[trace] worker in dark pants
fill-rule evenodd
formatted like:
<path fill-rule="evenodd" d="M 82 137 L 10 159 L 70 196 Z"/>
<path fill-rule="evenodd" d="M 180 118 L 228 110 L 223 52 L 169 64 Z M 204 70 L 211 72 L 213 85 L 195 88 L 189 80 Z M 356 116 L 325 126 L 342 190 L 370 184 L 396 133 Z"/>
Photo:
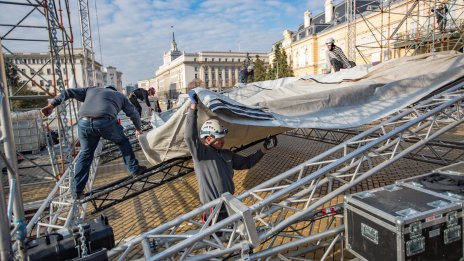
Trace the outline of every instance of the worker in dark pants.
<path fill-rule="evenodd" d="M 126 97 L 111 86 L 104 88 L 79 88 L 67 89 L 58 96 L 48 105 L 41 109 L 43 115 L 48 116 L 52 113 L 54 108 L 67 100 L 72 98 L 82 102 L 79 112 L 78 129 L 78 134 L 81 147 L 75 165 L 75 174 L 74 178 L 76 189 L 77 198 L 81 199 L 89 174 L 95 151 L 101 137 L 111 141 L 118 145 L 122 154 L 123 160 L 131 175 L 139 175 L 146 171 L 146 166 L 140 166 L 135 156 L 128 138 L 124 135 L 122 126 L 117 124 L 117 114 L 122 110 L 131 120 L 135 126 L 137 138 L 142 134 L 140 117 L 134 107 Z"/>
<path fill-rule="evenodd" d="M 335 40 L 332 38 L 328 38 L 326 41 L 327 50 L 326 51 L 326 59 L 328 66 L 328 72 L 332 71 L 332 66 L 334 72 L 340 71 L 340 69 L 346 69 L 351 68 L 356 66 L 355 62 L 350 61 L 343 52 L 341 48 L 335 45 Z"/>
<path fill-rule="evenodd" d="M 265 141 L 262 147 L 254 153 L 246 157 L 241 156 L 227 149 L 223 149 L 226 134 L 229 133 L 227 129 L 223 128 L 217 119 L 212 119 L 208 120 L 202 125 L 200 135 L 198 135 L 197 124 L 197 107 L 198 99 L 195 91 L 192 90 L 188 93 L 191 104 L 186 120 L 184 139 L 192 156 L 195 172 L 199 187 L 199 194 L 201 203 L 204 204 L 219 198 L 223 193 L 228 192 L 233 194 L 235 190 L 233 179 L 234 170 L 249 169 L 259 162 L 259 161 L 268 150 L 277 145 L 277 138 L 273 136 Z M 223 207 L 220 212 L 218 217 L 217 222 L 227 217 L 227 210 Z M 208 215 L 212 212 L 203 214 L 206 221 Z"/>
<path fill-rule="evenodd" d="M 130 102 L 134 105 L 140 116 L 142 115 L 142 108 L 138 100 L 144 101 L 149 108 L 151 114 L 152 109 L 149 100 L 148 96 L 154 96 L 156 92 L 154 88 L 152 87 L 147 90 L 140 88 L 135 89 L 134 91 L 129 94 L 129 98 Z"/>

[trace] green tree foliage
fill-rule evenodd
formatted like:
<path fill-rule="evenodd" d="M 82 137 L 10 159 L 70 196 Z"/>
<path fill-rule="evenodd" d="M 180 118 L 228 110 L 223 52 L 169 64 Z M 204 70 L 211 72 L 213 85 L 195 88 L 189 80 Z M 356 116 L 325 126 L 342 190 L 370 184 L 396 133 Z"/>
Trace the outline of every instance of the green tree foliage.
<path fill-rule="evenodd" d="M 272 80 L 285 77 L 289 77 L 293 76 L 293 72 L 287 62 L 287 55 L 284 49 L 282 48 L 281 43 L 279 43 L 275 45 L 274 51 L 274 55 L 275 59 L 274 60 L 272 66 L 269 67 L 266 74 L 266 79 L 268 80 Z"/>
<path fill-rule="evenodd" d="M 256 55 L 256 59 L 254 63 L 254 77 L 253 82 L 262 81 L 266 79 L 266 68 L 264 62 L 264 61 L 259 58 L 259 55 Z"/>
<path fill-rule="evenodd" d="M 25 82 L 20 80 L 20 77 L 18 72 L 11 62 L 11 60 L 6 59 L 5 62 L 6 75 L 7 81 L 7 85 L 12 88 L 13 96 L 34 96 L 40 93 L 33 91 L 29 89 L 29 86 L 25 86 L 20 89 L 21 86 L 23 86 Z M 18 109 L 31 108 L 31 109 L 36 108 L 40 108 L 46 106 L 48 102 L 46 98 L 36 98 L 38 99 L 24 100 L 12 100 L 10 103 L 12 110 Z"/>

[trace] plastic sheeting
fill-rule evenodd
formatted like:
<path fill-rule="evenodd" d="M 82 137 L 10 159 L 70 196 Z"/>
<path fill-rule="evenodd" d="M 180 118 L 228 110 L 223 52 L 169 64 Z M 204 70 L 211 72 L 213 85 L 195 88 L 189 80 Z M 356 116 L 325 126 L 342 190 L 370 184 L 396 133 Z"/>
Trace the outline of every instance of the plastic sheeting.
<path fill-rule="evenodd" d="M 374 66 L 364 65 L 332 74 L 318 75 L 311 75 L 299 78 L 294 77 L 277 80 L 238 85 L 229 92 L 221 94 L 200 88 L 195 89 L 200 99 L 198 109 L 199 119 L 198 126 L 211 117 L 218 118 L 229 131 L 224 147 L 237 147 L 294 128 L 342 129 L 357 127 L 377 120 L 417 101 L 441 87 L 462 77 L 464 69 L 464 55 L 454 52 L 442 52 L 433 54 L 426 54 L 392 60 Z M 140 139 L 143 151 L 150 163 L 155 164 L 176 157 L 190 155 L 183 139 L 185 116 L 190 105 L 187 101 L 160 126 L 144 135 Z"/>

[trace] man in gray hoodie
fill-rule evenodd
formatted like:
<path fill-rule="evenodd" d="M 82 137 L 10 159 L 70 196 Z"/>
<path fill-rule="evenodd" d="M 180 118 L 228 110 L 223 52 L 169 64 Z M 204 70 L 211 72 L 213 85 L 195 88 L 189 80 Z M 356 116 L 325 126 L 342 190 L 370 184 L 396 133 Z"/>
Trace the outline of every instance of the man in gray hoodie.
<path fill-rule="evenodd" d="M 75 166 L 75 180 L 77 197 L 81 198 L 89 176 L 89 173 L 94 154 L 100 139 L 103 138 L 112 141 L 117 144 L 121 152 L 125 164 L 131 175 L 137 175 L 142 173 L 146 170 L 146 166 L 139 166 L 138 162 L 132 149 L 130 142 L 123 132 L 123 127 L 117 124 L 117 115 L 122 109 L 131 120 L 135 127 L 137 137 L 142 134 L 140 117 L 138 113 L 127 97 L 120 93 L 112 86 L 104 88 L 90 87 L 92 88 L 79 88 L 67 89 L 53 100 L 50 104 L 41 109 L 43 115 L 48 116 L 52 113 L 53 109 L 65 101 L 72 98 L 82 102 L 79 112 L 78 129 L 78 134 L 81 147 Z"/>
<path fill-rule="evenodd" d="M 200 134 L 198 136 L 197 125 L 197 109 L 198 97 L 193 90 L 189 92 L 189 97 L 191 104 L 187 117 L 184 136 L 185 141 L 193 159 L 196 176 L 199 186 L 200 202 L 204 204 L 214 200 L 226 192 L 234 193 L 235 189 L 233 181 L 234 170 L 248 169 L 254 166 L 263 156 L 269 149 L 277 145 L 277 140 L 275 136 L 266 140 L 261 148 L 254 153 L 246 157 L 237 154 L 227 149 L 223 149 L 224 143 L 224 139 L 228 131 L 220 125 L 218 120 L 214 119 L 207 120 L 202 126 Z M 217 221 L 227 217 L 227 212 L 224 207 L 220 212 Z"/>

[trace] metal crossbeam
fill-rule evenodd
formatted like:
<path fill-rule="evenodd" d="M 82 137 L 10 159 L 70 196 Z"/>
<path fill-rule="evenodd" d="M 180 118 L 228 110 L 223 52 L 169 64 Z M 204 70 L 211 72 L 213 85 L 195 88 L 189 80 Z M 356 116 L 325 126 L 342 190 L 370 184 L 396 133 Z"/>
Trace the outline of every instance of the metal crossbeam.
<path fill-rule="evenodd" d="M 464 156 L 464 143 L 460 142 L 445 140 L 441 140 L 437 139 L 428 143 L 421 149 L 410 154 L 406 158 L 430 163 L 444 165 L 448 165 L 460 161 Z M 339 129 L 335 130 L 313 129 L 295 129 L 286 133 L 287 135 L 330 144 L 339 144 L 363 132 L 359 130 L 347 130 Z M 417 139 L 411 138 L 404 141 L 412 144 L 418 141 Z M 381 136 L 378 134 L 372 134 L 371 137 L 374 138 Z"/>
<path fill-rule="evenodd" d="M 175 179 L 183 176 L 189 173 L 193 172 L 193 168 L 188 166 L 188 164 L 191 158 L 188 157 L 170 160 L 149 168 L 144 174 L 134 177 L 126 177 L 101 187 L 95 189 L 85 194 L 84 202 L 91 202 L 94 209 L 92 213 L 95 213 L 101 211 L 126 200 L 134 197 L 144 192 L 155 188 Z"/>
<path fill-rule="evenodd" d="M 56 184 L 47 198 L 42 204 L 33 217 L 27 225 L 27 232 L 29 235 L 33 233 L 37 237 L 58 230 L 72 227 L 84 219 L 86 211 L 86 204 L 81 204 L 75 201 L 73 196 L 72 179 L 72 174 L 75 162 L 77 158 L 77 156 L 67 169 L 61 178 Z M 92 163 L 86 188 L 87 191 L 91 191 L 99 163 L 99 158 L 95 157 Z M 101 142 L 100 142 L 95 152 L 95 156 L 100 153 L 102 146 Z"/>
<path fill-rule="evenodd" d="M 268 255 L 280 258 L 284 257 L 286 249 L 296 246 L 297 242 L 304 243 L 303 239 L 309 236 L 307 230 L 300 230 L 296 228 L 306 225 L 311 214 L 325 206 L 330 206 L 330 201 L 339 196 L 369 177 L 407 155 L 416 151 L 445 133 L 464 123 L 464 84 L 458 84 L 447 90 L 417 104 L 391 114 L 380 123 L 319 155 L 251 189 L 236 197 L 245 207 L 242 212 L 229 212 L 229 217 L 216 223 L 217 214 L 223 205 L 228 206 L 230 197 L 224 196 L 139 236 L 111 250 L 108 255 L 112 258 L 118 256 L 121 260 L 140 243 L 144 251 L 144 255 L 147 260 L 162 260 L 170 258 L 181 260 L 185 259 L 194 260 L 230 257 L 236 255 L 245 258 L 257 257 L 274 249 L 279 245 L 283 252 L 273 252 Z M 250 221 L 246 213 L 250 213 L 257 229 L 259 244 L 251 240 L 249 232 L 244 228 Z M 214 213 L 210 216 L 211 226 L 198 222 L 198 215 L 212 208 Z M 319 228 L 318 233 L 326 233 L 336 227 L 336 222 L 330 223 L 324 228 Z M 374 133 L 382 134 L 376 138 L 369 137 Z M 153 242 L 163 242 L 156 245 L 161 247 L 153 248 Z M 334 246 L 336 235 L 328 246 Z M 254 254 L 250 255 L 248 249 L 254 249 Z M 216 235 L 220 231 L 222 235 Z"/>

